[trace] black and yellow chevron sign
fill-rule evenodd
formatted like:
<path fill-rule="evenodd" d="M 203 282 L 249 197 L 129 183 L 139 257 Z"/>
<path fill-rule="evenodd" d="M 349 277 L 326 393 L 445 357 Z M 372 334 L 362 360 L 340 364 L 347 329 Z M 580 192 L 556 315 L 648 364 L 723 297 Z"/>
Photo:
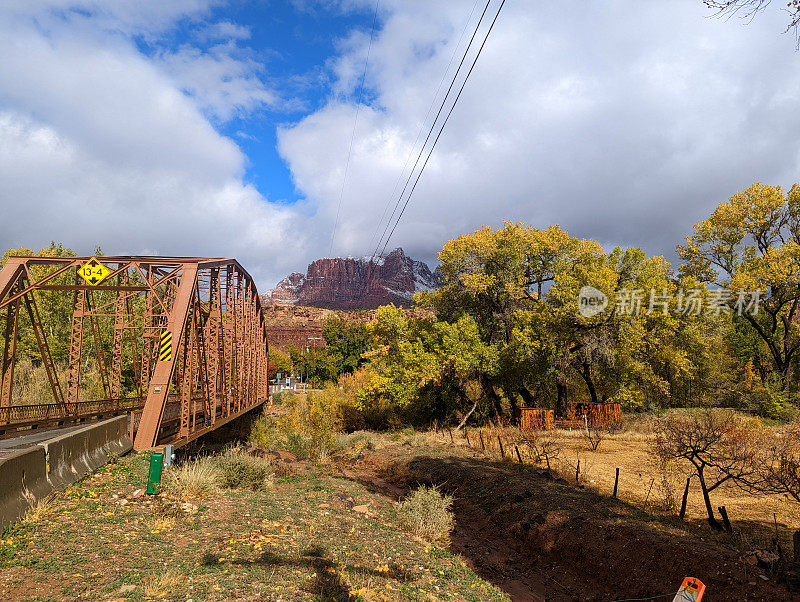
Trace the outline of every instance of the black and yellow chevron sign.
<path fill-rule="evenodd" d="M 172 357 L 172 333 L 169 331 L 163 331 L 160 337 L 159 350 L 159 361 L 170 361 Z"/>

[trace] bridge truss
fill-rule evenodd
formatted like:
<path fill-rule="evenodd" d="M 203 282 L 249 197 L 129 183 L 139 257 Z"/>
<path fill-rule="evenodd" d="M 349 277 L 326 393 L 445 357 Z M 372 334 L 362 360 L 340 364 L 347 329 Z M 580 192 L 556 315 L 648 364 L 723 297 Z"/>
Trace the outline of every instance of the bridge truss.
<path fill-rule="evenodd" d="M 103 273 L 93 284 L 78 274 L 93 258 L 85 257 L 10 257 L 0 272 L 0 436 L 44 425 L 57 425 L 130 412 L 135 448 L 141 450 L 171 443 L 180 446 L 263 404 L 269 398 L 267 330 L 258 294 L 251 277 L 235 259 L 120 256 L 99 257 Z M 50 396 L 36 403 L 14 404 L 15 367 L 23 334 L 30 353 L 46 374 Z M 53 346 L 65 342 L 52 340 L 54 331 L 69 339 L 64 362 L 54 361 Z M 51 322 L 61 310 L 66 323 L 61 331 L 41 319 L 44 304 Z M 100 398 L 90 399 L 84 382 L 90 372 Z"/>

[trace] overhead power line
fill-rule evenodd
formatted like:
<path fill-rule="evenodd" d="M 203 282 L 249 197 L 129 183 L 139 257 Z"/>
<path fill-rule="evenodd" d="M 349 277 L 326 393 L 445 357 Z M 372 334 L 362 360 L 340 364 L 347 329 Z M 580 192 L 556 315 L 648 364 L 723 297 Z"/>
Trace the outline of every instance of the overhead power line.
<path fill-rule="evenodd" d="M 473 70 L 481 54 L 497 20 L 501 11 L 505 4 L 506 0 L 502 0 L 488 29 L 485 35 L 482 43 L 462 83 L 458 93 L 444 120 L 425 160 L 417 176 L 400 213 L 391 231 L 384 244 L 381 254 L 385 253 L 386 248 L 410 201 L 427 164 L 444 129 L 447 124 Z"/>
<path fill-rule="evenodd" d="M 357 126 L 363 92 L 364 84 L 367 72 L 374 36 L 380 0 L 376 0 L 369 42 L 364 68 L 359 87 L 359 91 L 354 120 L 344 172 L 338 202 L 336 216 L 332 232 L 329 252 L 329 256 L 332 255 L 334 242 L 340 216 L 341 207 L 345 189 Z"/>
<path fill-rule="evenodd" d="M 377 251 L 389 228 L 396 214 L 405 193 L 428 143 L 456 82 L 478 32 L 487 12 L 492 0 L 487 0 L 480 17 L 476 25 L 469 42 L 465 49 L 461 59 L 435 117 L 430 127 L 422 146 L 397 200 L 395 206 L 377 243 L 372 255 L 371 262 L 376 257 Z M 386 247 L 385 243 L 381 255 L 382 255 Z M 388 238 L 386 241 L 388 245 Z"/>
<path fill-rule="evenodd" d="M 427 111 L 421 122 L 415 139 L 409 150 L 405 163 L 396 180 L 391 192 L 387 198 L 382 214 L 377 222 L 366 251 L 368 255 L 373 248 L 373 242 L 377 243 L 370 259 L 373 260 L 382 239 L 386 232 L 386 227 L 379 239 L 375 240 L 386 217 L 389 208 L 406 170 L 410 162 L 429 117 L 436 103 L 437 99 L 460 47 L 480 0 L 475 0 L 468 16 L 465 21 L 457 43 L 452 53 L 435 92 L 432 97 Z M 387 223 L 391 223 L 399 203 L 397 203 Z"/>

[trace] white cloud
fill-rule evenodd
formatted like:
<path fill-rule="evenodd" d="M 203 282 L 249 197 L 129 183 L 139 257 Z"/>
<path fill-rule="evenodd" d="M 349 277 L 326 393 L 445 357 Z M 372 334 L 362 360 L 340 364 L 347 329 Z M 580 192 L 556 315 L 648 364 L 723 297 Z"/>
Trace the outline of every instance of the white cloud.
<path fill-rule="evenodd" d="M 197 34 L 198 38 L 204 40 L 219 40 L 223 41 L 234 40 L 245 40 L 251 38 L 251 30 L 249 27 L 237 24 L 230 21 L 218 21 L 199 30 Z"/>
<path fill-rule="evenodd" d="M 767 12 L 748 25 L 711 19 L 700 1 L 686 0 L 669 4 L 627 1 L 589 4 L 575 0 L 556 3 L 507 3 L 389 248 L 401 245 L 413 254 L 430 258 L 446 239 L 486 223 L 498 226 L 503 218 L 543 225 L 558 222 L 575 233 L 611 244 L 641 245 L 651 252 L 671 254 L 688 230 L 717 203 L 757 180 L 786 185 L 796 180 L 800 161 L 800 111 L 800 64 L 790 36 L 784 36 L 781 11 Z M 361 109 L 335 252 L 363 255 L 461 31 L 469 7 L 460 1 L 394 2 L 373 47 L 367 82 L 376 101 Z M 319 209 L 319 226 L 334 219 L 354 111 L 338 93 L 328 106 L 279 131 L 279 146 L 300 188 Z M 353 98 L 369 38 L 361 31 L 347 39 L 331 68 L 338 78 L 334 89 Z"/>
<path fill-rule="evenodd" d="M 249 114 L 258 109 L 276 105 L 278 101 L 278 95 L 268 87 L 258 76 L 265 71 L 263 65 L 247 56 L 234 44 L 230 42 L 223 44 L 218 44 L 205 51 L 185 44 L 176 52 L 164 52 L 158 57 L 166 72 L 170 74 L 178 87 L 196 99 L 200 107 L 218 121 L 227 121 L 236 116 Z"/>
<path fill-rule="evenodd" d="M 159 63 L 141 54 L 126 36 L 76 28 L 69 24 L 50 29 L 46 35 L 26 17 L 0 18 L 0 123 L 0 247 L 41 246 L 55 239 L 86 253 L 97 243 L 110 253 L 154 251 L 165 254 L 238 257 L 262 283 L 275 280 L 294 264 L 290 261 L 305 239 L 295 231 L 294 223 L 300 207 L 291 209 L 270 204 L 252 186 L 242 182 L 246 158 L 234 142 L 218 134 L 201 112 L 203 101 L 184 95 Z"/>
<path fill-rule="evenodd" d="M 249 45 L 247 24 L 205 22 L 217 3 L 213 0 L 23 0 L 1 4 L 0 17 L 0 247 L 43 245 L 54 239 L 87 253 L 97 243 L 110 252 L 237 256 L 264 287 L 328 251 L 355 112 L 354 100 L 369 37 L 363 29 L 343 35 L 336 56 L 306 75 L 305 86 L 331 88 L 330 102 L 278 132 L 279 149 L 306 201 L 293 205 L 271 203 L 243 180 L 248 157 L 213 126 L 232 117 L 287 105 Z M 800 162 L 800 65 L 780 12 L 764 13 L 750 25 L 709 19 L 698 0 L 662 3 L 627 0 L 588 4 L 572 0 L 556 3 L 508 2 L 390 246 L 402 245 L 413 256 L 430 259 L 449 237 L 505 218 L 543 225 L 558 222 L 577 234 L 669 253 L 694 222 L 731 194 L 756 180 L 787 185 L 796 179 Z M 367 76 L 369 103 L 361 108 L 334 252 L 359 256 L 366 252 L 385 205 L 401 173 L 472 4 L 461 1 L 384 0 Z M 212 47 L 165 49 L 159 42 L 183 21 L 195 22 L 198 38 Z M 374 0 L 295 0 L 322 18 L 329 10 L 371 12 Z M 286 78 L 289 90 L 301 87 L 303 75 Z M 134 42 L 144 39 L 153 51 L 145 55 Z M 236 139 L 250 139 L 253 133 L 244 131 Z"/>

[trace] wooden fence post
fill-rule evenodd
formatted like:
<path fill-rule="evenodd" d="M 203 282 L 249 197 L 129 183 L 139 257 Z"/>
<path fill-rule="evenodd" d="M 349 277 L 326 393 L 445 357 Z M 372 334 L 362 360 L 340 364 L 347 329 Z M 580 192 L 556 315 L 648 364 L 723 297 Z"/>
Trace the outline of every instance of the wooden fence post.
<path fill-rule="evenodd" d="M 651 481 L 650 487 L 649 487 L 645 502 L 645 508 L 649 500 L 649 496 L 652 490 L 655 478 L 654 477 Z"/>
<path fill-rule="evenodd" d="M 501 458 L 504 458 L 504 451 L 500 435 L 497 436 L 501 454 Z"/>
<path fill-rule="evenodd" d="M 485 451 L 485 447 L 484 442 L 482 436 L 482 431 L 479 430 L 479 435 L 482 451 Z"/>
<path fill-rule="evenodd" d="M 620 469 L 617 466 L 616 471 L 615 481 L 614 485 L 612 498 L 617 498 L 618 486 L 618 485 Z"/>
<path fill-rule="evenodd" d="M 683 495 L 681 507 L 679 517 L 683 520 L 685 516 L 686 509 L 688 497 L 690 482 L 692 477 L 688 477 L 686 483 L 685 489 Z"/>
<path fill-rule="evenodd" d="M 575 477 L 576 483 L 579 483 L 580 462 L 580 459 L 577 460 L 576 472 Z"/>
<path fill-rule="evenodd" d="M 800 529 L 793 534 L 794 564 L 800 567 Z"/>
<path fill-rule="evenodd" d="M 453 433 L 452 435 L 452 430 L 448 428 L 449 436 L 450 434 L 451 444 L 454 444 Z"/>
<path fill-rule="evenodd" d="M 719 506 L 718 509 L 722 518 L 725 530 L 730 534 L 732 531 L 732 527 L 730 522 L 728 516 L 725 506 Z"/>
<path fill-rule="evenodd" d="M 520 464 L 522 464 L 523 463 L 521 457 L 518 447 L 515 444 L 515 450 Z M 800 531 L 797 533 L 800 534 Z"/>

